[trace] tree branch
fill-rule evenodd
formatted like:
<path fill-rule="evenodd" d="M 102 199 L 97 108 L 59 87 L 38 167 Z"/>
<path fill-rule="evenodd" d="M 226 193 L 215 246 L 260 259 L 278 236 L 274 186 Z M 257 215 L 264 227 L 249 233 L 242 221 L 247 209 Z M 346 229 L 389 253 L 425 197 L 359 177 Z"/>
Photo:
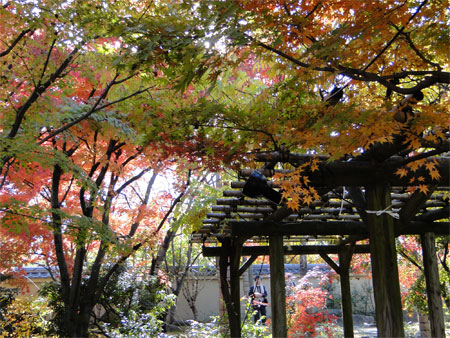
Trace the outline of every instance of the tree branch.
<path fill-rule="evenodd" d="M 6 55 L 10 53 L 13 49 L 26 34 L 33 31 L 31 29 L 27 29 L 27 30 L 22 31 L 17 37 L 5 51 L 1 52 L 0 53 L 0 57 L 6 56 Z"/>
<path fill-rule="evenodd" d="M 70 63 L 80 49 L 84 42 L 83 42 L 71 52 L 58 68 L 49 78 L 46 82 L 35 87 L 32 93 L 23 105 L 18 108 L 15 121 L 8 135 L 9 138 L 14 138 L 17 134 L 19 130 L 20 126 L 27 111 L 31 106 L 60 76 L 64 70 Z"/>
<path fill-rule="evenodd" d="M 57 135 L 75 125 L 82 121 L 91 115 L 96 111 L 104 107 L 98 108 L 98 107 L 101 102 L 101 101 L 105 99 L 109 91 L 114 84 L 115 79 L 120 75 L 117 72 L 115 76 L 113 79 L 107 86 L 103 92 L 99 97 L 91 109 L 86 113 L 80 117 L 69 123 L 55 130 L 48 135 L 43 139 L 36 143 L 40 145 Z"/>

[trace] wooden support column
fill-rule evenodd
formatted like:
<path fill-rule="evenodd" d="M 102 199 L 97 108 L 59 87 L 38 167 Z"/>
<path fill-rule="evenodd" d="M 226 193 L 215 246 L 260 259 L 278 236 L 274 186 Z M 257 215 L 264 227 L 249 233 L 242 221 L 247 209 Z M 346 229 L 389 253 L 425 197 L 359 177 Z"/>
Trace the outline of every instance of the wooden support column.
<path fill-rule="evenodd" d="M 378 332 L 378 337 L 405 337 L 403 323 L 402 306 L 398 273 L 397 256 L 395 245 L 394 222 L 392 216 L 382 211 L 391 206 L 390 192 L 389 185 L 384 183 L 380 177 L 377 185 L 366 186 L 367 211 L 368 211 L 367 219 L 370 244 L 372 275 L 373 282 L 376 313 L 376 321 Z M 378 215 L 369 211 L 380 211 Z"/>
<path fill-rule="evenodd" d="M 350 276 L 349 272 L 350 268 L 350 264 L 352 256 L 352 246 L 345 246 L 339 253 L 340 280 L 341 288 L 342 306 L 343 316 L 344 336 L 352 338 L 354 337 L 353 324 L 352 303 L 351 299 Z"/>
<path fill-rule="evenodd" d="M 283 236 L 269 236 L 270 258 L 271 294 L 272 316 L 272 336 L 279 338 L 287 337 L 286 310 L 286 300 L 284 270 Z"/>
<path fill-rule="evenodd" d="M 231 299 L 233 311 L 232 316 L 232 324 L 230 328 L 231 337 L 241 337 L 241 317 L 240 294 L 240 273 L 239 273 L 241 253 L 242 249 L 242 244 L 236 241 L 231 245 L 230 266 L 230 279 Z"/>
<path fill-rule="evenodd" d="M 226 310 L 225 307 L 225 303 L 222 291 L 221 279 L 220 272 L 221 272 L 220 265 L 220 261 L 219 256 L 216 256 L 216 272 L 219 289 L 219 316 L 222 317 L 224 316 Z"/>
<path fill-rule="evenodd" d="M 439 338 L 445 337 L 445 326 L 444 321 L 442 300 L 441 295 L 439 274 L 436 260 L 435 237 L 434 233 L 426 233 L 421 236 L 423 255 L 424 270 L 426 281 L 426 286 L 431 333 L 432 337 Z"/>
<path fill-rule="evenodd" d="M 222 241 L 221 254 L 219 260 L 220 278 L 222 294 L 226 307 L 227 311 L 231 337 L 241 337 L 240 314 L 239 283 L 237 285 L 237 293 L 236 290 L 236 274 L 238 282 L 239 282 L 239 264 L 237 264 L 238 268 L 233 272 L 233 266 L 235 262 L 236 255 L 232 253 L 233 246 L 228 238 Z M 230 281 L 228 281 L 228 268 L 230 268 Z M 236 292 L 238 300 L 236 301 Z"/>
<path fill-rule="evenodd" d="M 332 268 L 339 274 L 340 278 L 340 284 L 341 292 L 343 321 L 344 333 L 344 337 L 349 338 L 354 338 L 353 321 L 352 304 L 351 299 L 350 276 L 349 272 L 350 264 L 353 252 L 354 245 L 349 245 L 347 246 L 343 246 L 339 252 L 339 267 L 327 254 L 323 254 L 319 255 L 328 263 L 328 265 Z"/>

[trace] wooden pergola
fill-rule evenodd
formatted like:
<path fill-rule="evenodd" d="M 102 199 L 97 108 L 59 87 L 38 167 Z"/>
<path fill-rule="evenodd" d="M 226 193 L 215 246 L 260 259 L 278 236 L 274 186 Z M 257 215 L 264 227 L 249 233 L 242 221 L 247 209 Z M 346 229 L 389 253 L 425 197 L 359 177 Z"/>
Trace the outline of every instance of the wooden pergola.
<path fill-rule="evenodd" d="M 349 271 L 352 254 L 370 253 L 376 311 L 376 320 L 379 337 L 404 337 L 403 321 L 395 242 L 395 236 L 415 234 L 421 235 L 432 337 L 445 337 L 444 322 L 435 247 L 435 235 L 446 235 L 450 234 L 449 221 L 449 202 L 446 196 L 449 190 L 450 160 L 447 143 L 439 150 L 440 157 L 434 157 L 440 177 L 434 180 L 420 169 L 413 175 L 422 175 L 429 189 L 426 194 L 417 190 L 412 194 L 406 190 L 411 186 L 410 177 L 401 177 L 395 173 L 398 168 L 414 159 L 403 153 L 403 146 L 395 142 L 391 144 L 378 144 L 356 158 L 330 161 L 327 156 L 275 152 L 256 154 L 255 161 L 258 172 L 267 178 L 267 187 L 276 193 L 280 189 L 269 180 L 277 172 L 289 173 L 302 164 L 314 158 L 320 159 L 318 170 L 308 173 L 309 180 L 319 193 L 320 199 L 302 207 L 297 212 L 290 209 L 282 202 L 276 203 L 262 196 L 249 197 L 244 194 L 253 178 L 255 169 L 244 169 L 239 172 L 239 180 L 230 184 L 232 189 L 224 192 L 224 198 L 218 199 L 203 223 L 203 227 L 193 234 L 193 241 L 203 243 L 203 255 L 218 257 L 222 294 L 227 310 L 232 337 L 241 337 L 240 290 L 239 278 L 259 255 L 270 255 L 272 323 L 273 337 L 287 337 L 284 268 L 284 255 L 297 255 L 318 254 L 340 275 L 343 321 L 345 337 L 353 337 L 353 326 Z M 339 260 L 338 264 L 329 258 L 328 254 L 338 254 Z M 333 245 L 317 245 L 331 238 L 335 239 Z M 358 245 L 357 242 L 368 238 L 370 245 Z M 249 257 L 242 266 L 240 259 L 244 256 Z"/>

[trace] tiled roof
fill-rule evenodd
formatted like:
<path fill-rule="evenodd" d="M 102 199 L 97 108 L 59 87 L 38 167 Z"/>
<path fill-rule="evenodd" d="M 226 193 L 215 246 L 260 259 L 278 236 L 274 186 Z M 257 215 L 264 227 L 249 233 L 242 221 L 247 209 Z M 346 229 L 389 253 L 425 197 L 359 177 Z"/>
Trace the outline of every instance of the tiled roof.
<path fill-rule="evenodd" d="M 41 279 L 47 278 L 51 278 L 51 276 L 47 269 L 43 267 L 26 267 L 24 269 L 28 278 L 36 279 L 37 278 L 43 278 Z"/>
<path fill-rule="evenodd" d="M 270 266 L 267 264 L 255 264 L 251 266 L 253 276 L 258 275 L 264 276 L 265 275 L 270 275 Z M 296 274 L 300 274 L 300 265 L 298 264 L 285 264 L 285 272 L 288 273 Z M 321 271 L 326 272 L 330 271 L 331 268 L 326 264 L 308 264 L 307 267 L 307 271 L 309 271 L 315 268 L 319 269 Z"/>

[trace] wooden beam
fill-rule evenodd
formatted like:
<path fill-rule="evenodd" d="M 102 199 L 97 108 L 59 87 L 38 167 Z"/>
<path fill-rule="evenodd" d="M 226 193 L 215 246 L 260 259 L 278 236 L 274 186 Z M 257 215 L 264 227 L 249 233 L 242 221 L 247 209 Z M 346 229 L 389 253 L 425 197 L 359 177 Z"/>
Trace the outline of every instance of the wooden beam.
<path fill-rule="evenodd" d="M 340 275 L 341 273 L 340 267 L 325 253 L 320 253 L 320 257 L 338 274 Z"/>
<path fill-rule="evenodd" d="M 240 267 L 239 272 L 239 276 L 243 276 L 242 275 L 251 265 L 258 257 L 258 255 L 251 255 L 251 257 Z M 206 255 L 205 257 L 207 257 Z"/>
<path fill-rule="evenodd" d="M 374 164 L 373 161 L 367 161 L 357 160 L 348 162 L 344 161 L 320 162 L 318 170 L 307 174 L 311 185 L 317 187 L 326 187 L 331 188 L 339 186 L 365 186 L 377 183 L 377 177 L 382 177 L 387 179 L 391 186 L 410 186 L 409 178 L 405 177 L 402 178 L 395 174 L 395 170 L 404 162 L 402 157 L 388 159 L 383 164 Z M 422 168 L 415 173 L 425 178 L 424 184 L 436 184 L 445 186 L 449 186 L 450 168 L 450 161 L 447 157 L 436 158 L 437 163 L 437 169 L 440 175 L 439 180 L 434 180 L 426 173 L 426 169 Z M 275 172 L 286 173 L 292 172 L 292 170 L 260 170 L 263 175 L 267 177 L 272 176 Z M 239 172 L 241 176 L 249 176 L 253 170 L 251 169 L 244 169 Z"/>
<path fill-rule="evenodd" d="M 285 277 L 284 276 L 285 273 L 284 268 L 283 241 L 283 236 L 272 236 L 269 238 L 270 258 L 270 274 L 272 314 L 272 337 L 287 337 L 286 308 Z"/>
<path fill-rule="evenodd" d="M 332 213 L 328 213 L 327 210 L 316 210 L 318 211 L 308 213 L 308 214 L 300 216 L 296 214 L 291 215 L 286 218 L 286 221 L 295 221 L 300 218 L 302 220 L 354 220 L 358 221 L 362 218 L 358 215 L 354 214 L 350 215 L 346 214 L 339 214 L 339 211 L 332 211 Z M 247 213 L 237 211 L 239 212 L 221 213 L 207 213 L 208 221 L 216 219 L 216 220 L 233 219 L 252 219 L 261 220 L 266 217 L 268 213 Z"/>
<path fill-rule="evenodd" d="M 312 221 L 290 222 L 282 223 L 270 221 L 230 221 L 229 224 L 232 228 L 232 236 L 259 236 L 282 235 L 286 236 L 305 235 L 368 235 L 367 227 L 362 222 L 352 221 L 332 221 L 328 222 L 318 221 Z M 395 233 L 395 236 L 409 234 L 419 234 L 427 232 L 434 232 L 435 234 L 448 235 L 449 222 L 422 222 L 412 221 L 406 226 L 402 228 L 400 232 Z"/>
<path fill-rule="evenodd" d="M 416 190 L 410 197 L 402 207 L 399 213 L 400 219 L 403 224 L 408 224 L 416 215 L 425 204 L 426 202 L 431 196 L 433 192 L 437 187 L 436 185 L 427 187 L 430 188 L 426 194 L 419 190 Z"/>
<path fill-rule="evenodd" d="M 426 285 L 428 306 L 431 331 L 431 337 L 441 338 L 445 337 L 445 331 L 442 301 L 438 268 L 436 260 L 435 237 L 433 233 L 427 233 L 421 236 L 423 254 L 424 272 L 426 280 Z"/>
<path fill-rule="evenodd" d="M 338 254 L 341 246 L 335 245 L 303 245 L 301 246 L 283 246 L 284 255 L 295 255 L 326 254 Z M 269 246 L 243 246 L 241 254 L 243 256 L 256 256 L 269 255 Z M 204 257 L 213 257 L 220 256 L 221 251 L 221 247 L 205 247 L 205 245 L 202 249 Z M 370 251 L 369 245 L 358 245 L 354 247 L 354 253 L 359 254 L 365 253 L 369 253 Z"/>
<path fill-rule="evenodd" d="M 415 217 L 415 220 L 419 221 L 432 222 L 436 220 L 444 219 L 448 219 L 448 217 L 450 214 L 450 210 L 449 206 L 447 206 L 439 209 L 435 209 L 422 213 L 422 214 Z M 432 232 L 434 231 L 429 231 Z"/>

